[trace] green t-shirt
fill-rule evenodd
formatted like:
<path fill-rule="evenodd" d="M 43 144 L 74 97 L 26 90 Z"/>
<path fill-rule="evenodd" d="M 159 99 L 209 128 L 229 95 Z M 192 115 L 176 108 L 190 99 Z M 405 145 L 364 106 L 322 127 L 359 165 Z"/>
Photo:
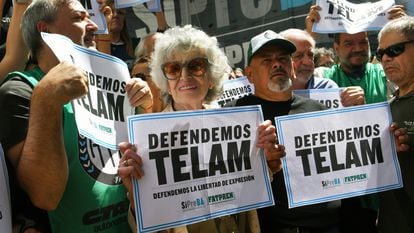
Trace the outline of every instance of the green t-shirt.
<path fill-rule="evenodd" d="M 387 101 L 387 81 L 383 70 L 381 64 L 375 64 L 367 63 L 363 76 L 358 78 L 354 78 L 346 75 L 340 67 L 340 65 L 335 65 L 328 69 L 324 70 L 324 77 L 332 80 L 336 82 L 339 87 L 360 86 L 364 90 L 365 94 L 365 99 L 367 104 L 380 102 Z"/>
<path fill-rule="evenodd" d="M 94 143 L 90 140 L 78 134 L 78 132 L 72 107 L 70 103 L 63 106 L 63 118 L 64 140 L 66 152 L 68 158 L 69 172 L 69 176 L 64 194 L 58 206 L 55 210 L 48 212 L 52 232 L 57 233 L 72 233 L 76 232 L 83 233 L 95 232 L 104 233 L 130 233 L 131 231 L 127 221 L 129 202 L 126 196 L 126 190 L 121 183 L 119 178 L 116 173 L 117 166 L 116 162 L 120 156 L 117 151 L 112 151 L 102 147 Z M 37 84 L 45 74 L 38 68 L 21 73 L 17 72 L 10 73 L 7 78 L 17 76 L 24 77 L 33 87 Z"/>

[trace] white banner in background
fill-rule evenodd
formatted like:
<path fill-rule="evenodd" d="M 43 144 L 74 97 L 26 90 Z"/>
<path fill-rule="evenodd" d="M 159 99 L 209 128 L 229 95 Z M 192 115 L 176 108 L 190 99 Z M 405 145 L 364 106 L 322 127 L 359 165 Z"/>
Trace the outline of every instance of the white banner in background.
<path fill-rule="evenodd" d="M 99 34 L 108 34 L 108 30 L 106 20 L 104 14 L 100 11 L 98 2 L 95 0 L 79 0 L 80 2 L 88 12 L 90 16 L 90 19 L 98 26 L 98 30 L 94 33 Z"/>
<path fill-rule="evenodd" d="M 338 109 L 343 108 L 341 101 L 340 95 L 343 89 L 344 88 L 329 88 L 325 89 L 311 89 L 293 90 L 293 93 L 297 95 L 315 100 L 325 105 L 327 109 Z"/>
<path fill-rule="evenodd" d="M 353 107 L 349 107 L 336 110 L 329 110 L 300 114 L 289 115 L 275 118 L 276 125 L 280 143 L 286 146 L 286 156 L 283 160 L 283 169 L 288 199 L 289 208 L 319 203 L 373 193 L 394 189 L 402 187 L 402 179 L 393 136 L 389 129 L 391 122 L 391 115 L 388 102 Z"/>
<path fill-rule="evenodd" d="M 128 117 L 128 125 L 130 142 L 136 145 L 139 154 L 142 158 L 145 174 L 140 181 L 133 179 L 136 216 L 138 232 L 151 232 L 194 223 L 209 219 L 273 205 L 273 197 L 266 162 L 262 150 L 256 148 L 257 127 L 263 120 L 260 106 L 230 108 L 136 115 Z"/>
<path fill-rule="evenodd" d="M 145 3 L 151 1 L 149 0 L 115 0 L 115 8 L 119 9 L 122 8 L 131 7 L 136 5 Z"/>
<path fill-rule="evenodd" d="M 254 84 L 250 83 L 246 76 L 244 76 L 239 78 L 228 80 L 226 80 L 223 84 L 223 91 L 221 95 L 217 101 L 213 102 L 213 104 L 219 106 L 223 106 L 228 102 L 238 99 L 245 96 L 252 95 L 253 95 L 255 90 L 254 88 Z"/>
<path fill-rule="evenodd" d="M 69 61 L 75 64 L 81 68 L 86 72 L 89 83 L 89 91 L 87 95 L 71 102 L 74 109 L 76 121 L 79 133 L 94 141 L 96 143 L 109 149 L 116 150 L 119 142 L 128 140 L 126 120 L 127 116 L 134 114 L 134 109 L 130 104 L 125 89 L 126 82 L 131 78 L 126 63 L 116 57 L 112 56 L 74 44 L 70 39 L 61 35 L 55 34 L 41 33 L 44 40 L 53 51 L 60 61 Z"/>
<path fill-rule="evenodd" d="M 323 9 L 319 11 L 320 17 L 320 21 L 314 24 L 312 31 L 319 33 L 340 33 L 338 32 L 354 33 L 366 31 L 380 30 L 388 21 L 386 12 L 394 5 L 394 0 L 383 0 L 372 3 L 370 2 L 366 3 L 356 4 L 343 0 L 317 0 L 315 5 L 319 5 Z"/>
<path fill-rule="evenodd" d="M 11 207 L 10 195 L 9 188 L 8 177 L 8 173 L 5 161 L 5 159 L 1 144 L 0 145 L 0 187 L 5 187 L 1 189 L 0 198 L 0 232 L 12 232 Z"/>

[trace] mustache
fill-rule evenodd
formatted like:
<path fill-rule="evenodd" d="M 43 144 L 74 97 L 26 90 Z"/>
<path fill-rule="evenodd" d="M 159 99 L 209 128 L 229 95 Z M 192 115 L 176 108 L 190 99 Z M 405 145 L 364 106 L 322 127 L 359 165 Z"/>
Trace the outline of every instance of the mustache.
<path fill-rule="evenodd" d="M 276 73 L 280 73 L 287 74 L 286 70 L 282 68 L 278 68 L 274 70 L 271 74 L 272 76 L 278 74 Z"/>

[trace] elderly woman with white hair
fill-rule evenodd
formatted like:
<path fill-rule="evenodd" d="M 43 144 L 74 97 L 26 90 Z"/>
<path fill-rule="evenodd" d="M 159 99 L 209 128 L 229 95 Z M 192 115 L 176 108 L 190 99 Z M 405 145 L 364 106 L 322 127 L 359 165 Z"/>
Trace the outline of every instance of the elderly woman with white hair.
<path fill-rule="evenodd" d="M 181 27 L 175 27 L 168 30 L 157 40 L 150 65 L 153 81 L 159 88 L 166 106 L 163 112 L 206 109 L 212 107 L 208 104 L 221 94 L 223 82 L 228 78 L 228 64 L 226 56 L 219 48 L 215 37 L 210 37 L 204 32 L 189 25 Z M 170 232 L 208 233 L 223 232 L 260 232 L 256 211 L 250 211 L 238 214 L 205 221 L 177 228 L 171 229 Z M 132 192 L 130 176 L 131 174 L 140 179 L 143 174 L 140 157 L 136 153 L 132 145 L 127 143 L 120 145 L 120 149 L 123 154 L 118 172 L 128 190 Z M 275 128 L 270 121 L 265 121 L 258 127 L 258 140 L 257 147 L 263 148 L 267 159 L 274 158 L 280 159 L 285 153 L 275 149 L 276 136 Z M 128 167 L 122 165 L 124 160 L 128 161 Z"/>
<path fill-rule="evenodd" d="M 216 99 L 221 94 L 223 82 L 228 78 L 228 63 L 227 58 L 219 48 L 215 37 L 210 37 L 202 31 L 188 25 L 183 27 L 176 27 L 166 31 L 160 40 L 156 43 L 151 64 L 151 75 L 155 83 L 159 88 L 164 101 L 167 105 L 164 111 L 190 110 L 207 108 L 207 104 Z"/>

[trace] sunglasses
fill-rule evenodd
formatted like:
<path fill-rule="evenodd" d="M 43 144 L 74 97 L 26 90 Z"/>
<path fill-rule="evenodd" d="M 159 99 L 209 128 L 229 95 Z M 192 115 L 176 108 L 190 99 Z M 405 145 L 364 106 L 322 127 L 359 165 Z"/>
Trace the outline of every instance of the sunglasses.
<path fill-rule="evenodd" d="M 175 80 L 180 78 L 181 76 L 182 71 L 183 67 L 186 67 L 190 77 L 203 77 L 207 73 L 209 65 L 210 65 L 208 59 L 202 57 L 198 57 L 184 63 L 174 62 L 168 62 L 160 66 L 164 74 L 164 77 L 169 80 Z"/>
<path fill-rule="evenodd" d="M 390 46 L 384 49 L 378 49 L 377 52 L 377 58 L 380 62 L 381 61 L 384 54 L 385 54 L 390 57 L 396 57 L 403 53 L 405 50 L 405 45 L 409 43 L 414 43 L 414 40 L 408 40 L 410 41 L 401 42 Z"/>

